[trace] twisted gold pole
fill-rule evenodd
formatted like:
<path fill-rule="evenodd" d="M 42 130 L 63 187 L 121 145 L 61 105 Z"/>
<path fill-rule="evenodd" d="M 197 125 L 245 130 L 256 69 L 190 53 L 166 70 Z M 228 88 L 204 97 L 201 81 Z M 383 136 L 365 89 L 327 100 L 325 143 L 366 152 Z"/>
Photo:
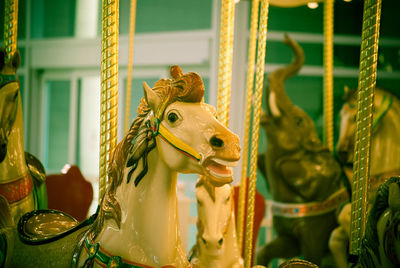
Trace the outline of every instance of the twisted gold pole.
<path fill-rule="evenodd" d="M 125 132 L 128 132 L 130 125 L 130 118 L 131 98 L 132 76 L 133 62 L 134 40 L 135 29 L 136 11 L 136 0 L 131 0 L 130 19 L 130 36 L 129 43 L 128 66 L 128 70 L 126 88 L 125 115 L 125 121 L 124 128 Z"/>
<path fill-rule="evenodd" d="M 102 199 L 108 182 L 108 177 L 107 172 L 112 153 L 116 145 L 117 138 L 118 86 L 118 48 L 119 0 L 102 0 L 102 23 L 101 66 L 101 105 L 100 128 L 100 153 L 99 176 L 99 202 Z"/>
<path fill-rule="evenodd" d="M 251 108 L 253 92 L 254 75 L 255 67 L 255 60 L 257 40 L 258 13 L 259 11 L 259 0 L 252 0 L 252 5 L 250 31 L 249 45 L 248 54 L 248 69 L 247 73 L 246 96 L 246 104 L 244 122 L 245 120 L 244 129 L 243 145 L 242 154 L 242 165 L 240 186 L 239 190 L 237 223 L 238 243 L 240 253 L 242 252 L 244 223 L 245 211 L 245 200 L 247 189 L 247 178 L 248 158 L 250 126 Z"/>
<path fill-rule="evenodd" d="M 219 56 L 218 85 L 217 108 L 217 115 L 218 119 L 223 125 L 228 126 L 229 114 L 229 109 L 231 90 L 232 65 L 233 45 L 234 23 L 234 0 L 222 0 L 221 12 L 220 31 L 219 52 Z"/>
<path fill-rule="evenodd" d="M 333 152 L 333 40 L 334 0 L 325 0 L 324 7 L 324 68 L 325 72 L 324 79 L 324 121 L 323 138 L 324 144 L 328 147 L 331 152 Z"/>
<path fill-rule="evenodd" d="M 17 46 L 18 19 L 18 0 L 5 0 L 4 27 L 4 44 L 8 59 L 16 52 Z"/>
<path fill-rule="evenodd" d="M 259 135 L 259 126 L 261 107 L 262 92 L 264 76 L 265 55 L 267 34 L 268 9 L 269 7 L 268 0 L 262 0 L 261 2 L 259 31 L 257 54 L 257 59 L 256 80 L 253 109 L 253 121 L 251 145 L 250 174 L 248 192 L 246 227 L 245 254 L 244 265 L 245 268 L 250 268 L 252 263 L 252 250 L 253 232 L 255 197 L 257 166 L 258 147 Z"/>
<path fill-rule="evenodd" d="M 361 49 L 360 62 L 360 70 L 358 86 L 358 95 L 357 116 L 356 133 L 355 137 L 353 177 L 351 221 L 350 253 L 354 255 L 359 255 L 361 244 L 361 239 L 365 230 L 367 211 L 368 191 L 370 167 L 370 145 L 374 95 L 376 79 L 378 47 L 381 7 L 381 0 L 368 0 L 364 2 L 364 8 Z"/>

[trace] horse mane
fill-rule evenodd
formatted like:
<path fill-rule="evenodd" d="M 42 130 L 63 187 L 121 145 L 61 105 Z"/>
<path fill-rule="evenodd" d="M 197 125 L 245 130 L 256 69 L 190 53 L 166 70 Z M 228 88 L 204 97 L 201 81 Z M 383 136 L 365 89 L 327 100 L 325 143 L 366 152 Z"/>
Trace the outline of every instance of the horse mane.
<path fill-rule="evenodd" d="M 151 127 L 146 123 L 150 120 L 149 116 L 152 111 L 145 98 L 142 98 L 137 110 L 137 116 L 133 121 L 128 132 L 122 140 L 116 147 L 112 155 L 107 172 L 109 183 L 101 202 L 98 216 L 91 229 L 94 238 L 100 233 L 106 217 L 115 220 L 119 228 L 121 223 L 121 209 L 119 204 L 115 197 L 116 191 L 123 181 L 125 168 L 130 167 L 130 171 L 127 177 L 127 185 L 130 181 L 130 177 L 138 165 L 138 163 L 142 158 L 143 164 L 143 169 L 134 180 L 136 187 L 147 172 L 147 155 L 151 150 L 155 148 L 155 137 L 150 135 Z M 202 101 L 204 96 L 204 86 L 201 77 L 196 73 L 192 73 L 183 74 L 179 66 L 171 66 L 170 71 L 172 79 L 162 79 L 156 82 L 152 90 L 157 94 L 161 101 L 162 111 L 158 106 L 159 114 L 159 119 L 162 120 L 165 108 L 172 103 L 178 101 L 194 103 Z"/>
<path fill-rule="evenodd" d="M 374 256 L 381 262 L 379 254 L 379 240 L 377 230 L 377 224 L 379 219 L 387 208 L 389 207 L 388 199 L 389 195 L 389 186 L 393 183 L 397 183 L 400 187 L 400 177 L 391 177 L 379 186 L 376 195 L 375 200 L 371 208 L 369 213 L 368 218 L 365 229 L 365 233 L 361 243 L 361 251 L 359 256 L 359 260 L 358 264 L 362 267 L 371 268 L 375 267 L 374 260 Z M 400 220 L 398 218 L 397 222 Z"/>

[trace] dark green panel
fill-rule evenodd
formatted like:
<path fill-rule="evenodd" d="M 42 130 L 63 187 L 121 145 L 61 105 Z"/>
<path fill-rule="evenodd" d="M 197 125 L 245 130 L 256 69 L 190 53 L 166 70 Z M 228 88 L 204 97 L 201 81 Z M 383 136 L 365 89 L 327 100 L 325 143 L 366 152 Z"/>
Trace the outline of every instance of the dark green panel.
<path fill-rule="evenodd" d="M 338 45 L 334 45 L 334 66 L 341 67 L 353 67 L 358 69 L 359 67 L 360 50 L 360 46 Z"/>
<path fill-rule="evenodd" d="M 172 1 L 158 0 L 137 0 L 136 25 L 136 32 L 148 32 L 171 31 L 175 31 L 201 29 L 211 29 L 212 4 L 212 0 L 204 0 L 200 1 L 196 0 L 176 0 Z M 130 0 L 120 0 L 120 34 L 129 34 L 130 1 Z"/>
<path fill-rule="evenodd" d="M 272 41 L 268 41 L 266 48 L 266 62 L 270 64 L 272 63 L 289 64 L 292 60 L 293 54 L 290 48 L 282 42 Z M 299 43 L 303 49 L 305 54 L 305 65 L 323 65 L 323 45 L 321 44 Z"/>
<path fill-rule="evenodd" d="M 62 37 L 73 37 L 74 33 L 75 17 L 75 12 L 76 0 L 38 0 L 33 6 L 31 11 L 32 25 L 31 33 L 33 38 Z"/>
<path fill-rule="evenodd" d="M 311 33 L 321 33 L 323 30 L 323 8 L 321 4 L 317 9 L 311 9 L 306 6 L 304 6 L 293 8 L 282 8 L 278 7 L 270 6 L 269 10 L 268 25 L 268 30 L 281 31 L 310 32 Z"/>
<path fill-rule="evenodd" d="M 46 84 L 46 121 L 44 145 L 44 163 L 46 170 L 49 170 L 53 172 L 57 172 L 68 162 L 69 144 L 69 127 L 70 93 L 70 81 L 48 81 Z"/>

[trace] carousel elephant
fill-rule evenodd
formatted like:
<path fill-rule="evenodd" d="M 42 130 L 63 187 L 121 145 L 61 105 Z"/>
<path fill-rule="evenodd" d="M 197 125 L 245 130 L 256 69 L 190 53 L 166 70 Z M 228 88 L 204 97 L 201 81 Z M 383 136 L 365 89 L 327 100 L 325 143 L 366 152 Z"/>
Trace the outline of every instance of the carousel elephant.
<path fill-rule="evenodd" d="M 265 130 L 267 138 L 267 147 L 265 153 L 259 157 L 259 167 L 266 180 L 268 188 L 272 195 L 271 201 L 273 216 L 273 225 L 277 233 L 277 237 L 270 241 L 259 250 L 257 258 L 257 264 L 267 265 L 273 258 L 290 258 L 303 255 L 305 259 L 319 265 L 323 256 L 328 250 L 328 241 L 330 233 L 336 225 L 335 209 L 348 198 L 348 194 L 341 182 L 341 169 L 339 164 L 328 149 L 323 146 L 317 134 L 314 123 L 310 117 L 300 108 L 293 104 L 286 94 L 284 87 L 285 80 L 297 73 L 304 63 L 304 53 L 301 47 L 286 35 L 284 42 L 291 48 L 294 54 L 294 59 L 291 64 L 275 71 L 268 76 L 269 85 L 267 89 L 266 98 L 268 108 L 261 117 L 261 125 Z"/>

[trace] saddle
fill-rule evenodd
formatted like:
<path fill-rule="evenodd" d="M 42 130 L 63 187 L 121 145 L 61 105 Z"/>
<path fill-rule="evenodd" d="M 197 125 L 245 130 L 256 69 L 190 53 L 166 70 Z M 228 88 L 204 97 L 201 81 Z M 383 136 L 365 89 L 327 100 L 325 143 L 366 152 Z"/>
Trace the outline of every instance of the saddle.
<path fill-rule="evenodd" d="M 37 210 L 26 213 L 20 219 L 17 226 L 18 234 L 22 242 L 33 245 L 43 244 L 52 242 L 62 238 L 88 225 L 92 224 L 97 217 L 97 213 L 96 213 L 86 220 L 80 223 L 73 217 L 63 212 L 50 209 L 45 210 Z"/>

